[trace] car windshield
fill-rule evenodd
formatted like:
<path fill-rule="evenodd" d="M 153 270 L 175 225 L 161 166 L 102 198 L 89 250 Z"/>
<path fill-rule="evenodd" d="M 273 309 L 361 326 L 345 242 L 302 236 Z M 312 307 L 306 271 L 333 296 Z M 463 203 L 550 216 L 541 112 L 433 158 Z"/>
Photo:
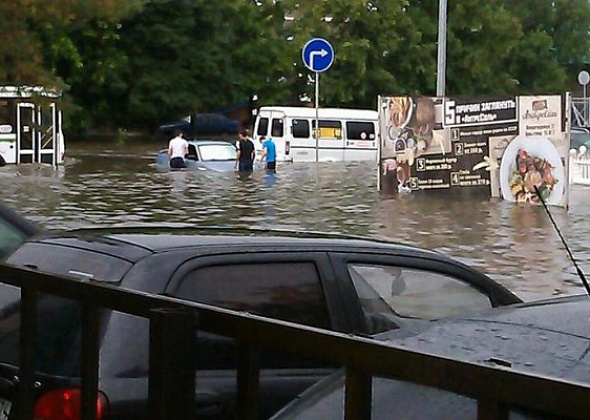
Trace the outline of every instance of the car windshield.
<path fill-rule="evenodd" d="M 228 143 L 227 145 L 214 144 L 202 145 L 199 146 L 199 153 L 202 161 L 228 161 L 235 160 L 236 156 L 236 150 L 234 146 Z"/>
<path fill-rule="evenodd" d="M 461 313 L 466 313 L 491 308 L 492 304 L 488 296 L 471 285 L 459 279 L 444 274 L 423 270 L 395 266 L 360 264 L 352 263 L 348 268 L 364 312 L 367 319 L 371 320 L 378 316 L 386 316 L 394 313 L 404 318 L 435 319 Z M 384 329 L 368 327 L 374 334 Z"/>

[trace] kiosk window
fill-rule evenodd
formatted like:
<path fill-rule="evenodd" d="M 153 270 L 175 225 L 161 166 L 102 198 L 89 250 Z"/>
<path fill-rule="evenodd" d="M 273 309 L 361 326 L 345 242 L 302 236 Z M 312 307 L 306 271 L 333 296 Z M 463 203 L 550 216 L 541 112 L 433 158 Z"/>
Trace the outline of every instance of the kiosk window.
<path fill-rule="evenodd" d="M 14 104 L 12 101 L 2 100 L 4 101 L 0 101 L 0 125 L 4 126 L 1 133 L 6 133 L 8 129 L 9 125 L 11 130 L 7 132 L 12 132 L 14 131 L 13 125 L 15 119 L 14 117 L 15 113 Z"/>

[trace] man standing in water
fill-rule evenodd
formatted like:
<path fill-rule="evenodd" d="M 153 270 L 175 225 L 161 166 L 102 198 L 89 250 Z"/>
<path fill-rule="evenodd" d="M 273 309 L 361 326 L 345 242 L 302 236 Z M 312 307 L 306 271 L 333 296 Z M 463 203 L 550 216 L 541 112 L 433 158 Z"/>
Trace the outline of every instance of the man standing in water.
<path fill-rule="evenodd" d="M 243 129 L 239 135 L 239 139 L 236 145 L 237 146 L 237 150 L 235 168 L 236 169 L 241 172 L 251 172 L 253 169 L 253 165 L 255 157 L 255 148 L 254 144 L 250 138 L 250 133 L 248 129 Z"/>
<path fill-rule="evenodd" d="M 263 163 L 266 157 L 266 171 L 269 173 L 276 173 L 276 147 L 274 142 L 270 136 L 267 140 L 264 136 L 260 136 L 260 142 L 262 143 L 263 151 L 260 160 L 261 163 Z"/>
<path fill-rule="evenodd" d="M 170 158 L 169 164 L 171 168 L 185 168 L 186 166 L 185 157 L 188 153 L 188 144 L 187 140 L 183 138 L 183 132 L 178 129 L 174 131 L 174 136 L 169 142 L 168 154 Z"/>

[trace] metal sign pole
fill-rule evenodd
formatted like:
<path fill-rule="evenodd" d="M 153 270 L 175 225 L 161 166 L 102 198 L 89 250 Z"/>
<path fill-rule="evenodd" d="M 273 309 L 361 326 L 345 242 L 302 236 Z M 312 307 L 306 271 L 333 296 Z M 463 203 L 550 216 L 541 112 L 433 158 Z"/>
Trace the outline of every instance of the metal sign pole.
<path fill-rule="evenodd" d="M 446 58 L 447 28 L 447 0 L 439 0 L 439 15 L 438 38 L 437 76 L 437 80 L 436 93 L 438 97 L 445 97 L 446 73 Z"/>
<path fill-rule="evenodd" d="M 315 133 L 316 163 L 318 162 L 319 158 L 318 144 L 320 132 L 319 127 L 319 72 L 315 72 L 316 77 L 315 80 Z"/>
<path fill-rule="evenodd" d="M 584 125 L 587 126 L 588 126 L 588 120 L 589 116 L 588 116 L 587 89 L 587 84 L 584 84 L 584 90 L 583 88 L 584 94 L 584 101 L 583 99 L 584 105 Z"/>
<path fill-rule="evenodd" d="M 589 116 L 588 113 L 587 86 L 590 81 L 590 73 L 584 70 L 583 70 L 578 73 L 578 81 L 583 87 L 583 113 L 582 117 L 584 126 L 588 126 L 588 120 Z"/>
<path fill-rule="evenodd" d="M 315 73 L 315 136 L 316 164 L 319 160 L 319 138 L 320 134 L 319 125 L 319 73 L 325 71 L 332 65 L 334 58 L 334 52 L 332 46 L 325 40 L 321 38 L 314 38 L 306 43 L 302 50 L 302 58 L 303 62 L 307 68 Z"/>

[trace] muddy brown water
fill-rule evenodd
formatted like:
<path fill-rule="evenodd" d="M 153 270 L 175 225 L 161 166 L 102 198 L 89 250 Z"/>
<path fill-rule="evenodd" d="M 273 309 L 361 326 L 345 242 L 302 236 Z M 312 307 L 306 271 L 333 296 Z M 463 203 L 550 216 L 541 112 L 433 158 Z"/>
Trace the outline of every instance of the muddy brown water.
<path fill-rule="evenodd" d="M 152 142 L 111 143 L 111 144 L 83 143 L 69 145 L 67 163 L 56 171 L 33 166 L 9 166 L 0 168 L 0 185 L 3 202 L 43 227 L 52 230 L 93 226 L 148 224 L 189 223 L 196 226 L 253 227 L 322 231 L 386 238 L 434 249 L 459 259 L 483 271 L 527 300 L 550 296 L 584 292 L 583 286 L 543 206 L 519 205 L 496 199 L 475 199 L 461 200 L 417 194 L 383 196 L 376 190 L 377 175 L 375 162 L 280 164 L 275 177 L 258 170 L 249 178 L 241 179 L 234 173 L 213 173 L 198 171 L 160 172 L 153 164 L 156 152 L 165 145 Z M 590 187 L 574 185 L 570 189 L 570 208 L 550 207 L 551 214 L 583 271 L 590 275 Z"/>

